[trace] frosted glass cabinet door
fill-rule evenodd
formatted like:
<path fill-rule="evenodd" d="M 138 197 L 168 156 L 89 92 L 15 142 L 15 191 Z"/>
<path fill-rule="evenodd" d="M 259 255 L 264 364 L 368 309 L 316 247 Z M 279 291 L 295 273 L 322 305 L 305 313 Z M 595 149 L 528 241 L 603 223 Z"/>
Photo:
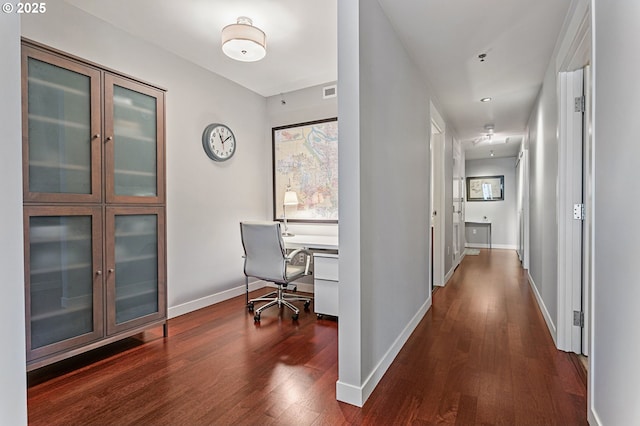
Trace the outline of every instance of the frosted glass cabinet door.
<path fill-rule="evenodd" d="M 24 201 L 72 201 L 89 202 L 100 201 L 100 158 L 101 154 L 100 135 L 100 74 L 97 70 L 57 56 L 27 47 L 23 47 L 23 64 L 25 76 L 23 83 L 23 129 L 25 165 L 24 180 Z"/>
<path fill-rule="evenodd" d="M 33 359 L 100 338 L 103 334 L 102 311 L 101 232 L 101 214 L 99 208 L 74 209 L 73 213 L 66 207 L 25 207 L 25 221 L 27 225 L 25 251 L 28 268 L 26 277 L 27 319 L 27 359 Z"/>
<path fill-rule="evenodd" d="M 108 335 L 158 319 L 166 318 L 165 288 L 164 241 L 164 216 L 162 208 L 148 207 L 107 208 L 107 265 Z"/>
<path fill-rule="evenodd" d="M 105 74 L 105 125 L 107 137 L 105 145 L 107 181 L 107 201 L 125 203 L 164 203 L 163 181 L 164 157 L 164 92 L 114 75 Z"/>

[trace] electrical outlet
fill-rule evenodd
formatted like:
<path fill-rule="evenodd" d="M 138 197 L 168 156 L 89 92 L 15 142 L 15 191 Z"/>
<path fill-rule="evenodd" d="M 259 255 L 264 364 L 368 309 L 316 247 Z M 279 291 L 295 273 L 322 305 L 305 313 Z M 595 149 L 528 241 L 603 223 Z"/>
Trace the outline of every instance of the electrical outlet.
<path fill-rule="evenodd" d="M 302 263 L 305 261 L 305 255 L 304 253 L 300 253 L 298 256 L 298 260 L 301 264 Z"/>
<path fill-rule="evenodd" d="M 472 234 L 474 234 L 474 236 L 477 232 L 478 231 L 474 228 L 473 230 L 472 228 Z"/>

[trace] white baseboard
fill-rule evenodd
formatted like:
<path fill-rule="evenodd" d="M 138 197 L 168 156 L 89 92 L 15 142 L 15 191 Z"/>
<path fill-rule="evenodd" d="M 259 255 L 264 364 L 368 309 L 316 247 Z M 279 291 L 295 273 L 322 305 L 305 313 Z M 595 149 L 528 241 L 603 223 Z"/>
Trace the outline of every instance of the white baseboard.
<path fill-rule="evenodd" d="M 531 276 L 529 271 L 527 271 L 527 275 L 530 286 L 532 289 L 536 298 L 536 300 L 544 318 L 553 340 L 557 348 L 557 332 L 555 324 L 553 322 L 545 304 Z"/>
<path fill-rule="evenodd" d="M 590 407 L 590 409 L 588 412 L 588 424 L 591 426 L 600 426 L 604 423 L 601 422 L 599 417 L 593 408 L 594 407 Z"/>
<path fill-rule="evenodd" d="M 170 319 L 223 301 L 227 300 L 245 293 L 245 286 L 243 283 L 242 285 L 207 296 L 201 298 L 168 308 L 168 318 Z M 267 286 L 266 282 L 259 280 L 249 283 L 249 291 L 256 290 Z"/>
<path fill-rule="evenodd" d="M 296 283 L 297 289 L 297 291 L 314 294 L 314 285 L 309 283 Z"/>
<path fill-rule="evenodd" d="M 443 287 L 447 285 L 445 284 L 450 280 L 456 269 L 461 262 L 464 257 L 465 257 L 466 253 L 463 251 L 461 255 L 456 262 L 444 277 L 444 282 Z"/>
<path fill-rule="evenodd" d="M 355 386 L 342 382 L 339 379 L 336 383 L 336 400 L 347 403 L 353 405 L 357 407 L 362 407 L 364 404 L 362 387 Z"/>
<path fill-rule="evenodd" d="M 243 294 L 245 293 L 245 286 L 243 285 L 227 290 L 168 308 L 168 317 L 169 319 L 224 301 Z M 275 285 L 261 280 L 256 280 L 256 281 L 249 283 L 249 291 L 257 290 L 266 287 L 276 287 Z M 313 284 L 307 283 L 296 283 L 297 291 L 314 294 L 314 288 Z"/>
<path fill-rule="evenodd" d="M 432 304 L 432 298 L 429 297 L 414 316 L 409 322 L 364 382 L 360 387 L 348 384 L 338 380 L 336 384 L 336 396 L 337 400 L 348 403 L 355 406 L 362 407 L 396 357 L 412 333 L 424 316 Z"/>
<path fill-rule="evenodd" d="M 492 244 L 491 247 L 493 249 L 500 249 L 517 250 L 517 245 L 501 244 Z M 467 243 L 466 242 L 465 247 L 470 248 L 490 248 L 489 244 L 477 243 Z"/>

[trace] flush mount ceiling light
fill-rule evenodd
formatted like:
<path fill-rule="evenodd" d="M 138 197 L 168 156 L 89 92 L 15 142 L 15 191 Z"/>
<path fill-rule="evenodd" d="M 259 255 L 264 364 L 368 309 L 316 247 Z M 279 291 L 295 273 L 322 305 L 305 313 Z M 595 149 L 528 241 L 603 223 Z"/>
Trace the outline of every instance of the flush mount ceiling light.
<path fill-rule="evenodd" d="M 493 99 L 490 97 L 485 97 L 480 100 L 482 102 L 489 102 Z"/>
<path fill-rule="evenodd" d="M 260 60 L 266 56 L 266 36 L 264 32 L 258 28 L 254 26 L 251 19 L 247 17 L 238 17 L 236 24 L 232 24 L 227 26 L 222 29 L 222 51 L 229 57 L 235 60 L 246 62 L 252 62 Z"/>

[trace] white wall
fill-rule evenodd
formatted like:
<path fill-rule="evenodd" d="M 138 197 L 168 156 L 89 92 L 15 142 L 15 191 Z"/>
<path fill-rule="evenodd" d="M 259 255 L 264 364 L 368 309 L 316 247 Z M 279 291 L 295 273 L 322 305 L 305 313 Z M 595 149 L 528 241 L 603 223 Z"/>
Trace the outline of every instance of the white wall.
<path fill-rule="evenodd" d="M 168 300 L 170 317 L 189 311 L 244 291 L 244 282 L 239 222 L 246 219 L 268 219 L 271 213 L 267 206 L 271 191 L 270 182 L 265 177 L 271 174 L 271 147 L 265 140 L 266 118 L 266 99 L 234 83 L 124 32 L 60 0 L 47 2 L 47 13 L 42 15 L 23 15 L 22 34 L 28 38 L 166 88 L 167 194 Z M 206 125 L 213 122 L 225 123 L 234 131 L 237 141 L 237 151 L 232 159 L 223 163 L 215 163 L 206 156 L 202 148 L 201 135 Z"/>
<path fill-rule="evenodd" d="M 336 84 L 336 82 L 326 82 L 328 83 L 273 96 L 267 98 L 267 144 L 272 147 L 272 128 L 275 127 L 336 117 L 338 113 L 337 97 L 323 99 L 323 87 Z M 293 222 L 288 222 L 290 231 L 296 234 L 321 235 L 338 235 L 338 224 L 297 224 Z M 273 218 L 272 190 L 270 190 L 268 200 L 269 219 Z M 269 173 L 269 179 L 272 179 L 272 173 Z M 286 103 L 282 104 L 283 98 Z"/>
<path fill-rule="evenodd" d="M 640 239 L 640 223 L 635 219 L 640 203 L 635 187 L 631 183 L 637 174 L 640 155 L 638 116 L 640 109 L 640 58 L 637 53 L 640 36 L 640 2 L 632 0 L 593 0 L 595 40 L 594 56 L 595 80 L 595 121 L 594 125 L 595 163 L 595 238 L 592 332 L 592 351 L 590 355 L 591 424 L 622 425 L 640 424 L 640 408 L 637 385 L 640 381 L 640 341 L 637 337 L 639 287 L 638 282 L 638 243 Z"/>
<path fill-rule="evenodd" d="M 551 332 L 555 339 L 557 319 L 557 255 L 556 184 L 558 173 L 558 141 L 557 136 L 558 116 L 555 63 L 553 63 L 547 71 L 544 82 L 535 107 L 528 124 L 530 187 L 530 255 L 529 274 L 542 300 L 541 308 L 552 325 L 550 326 Z"/>
<path fill-rule="evenodd" d="M 2 273 L 2 297 L 0 297 L 0 339 L 4 347 L 0 354 L 0 363 L 2 367 L 2 379 L 0 383 L 0 419 L 2 424 L 27 425 L 25 337 L 23 245 L 22 226 L 22 166 L 20 67 L 20 28 L 19 15 L 1 13 L 0 18 L 0 48 L 3 64 L 0 68 L 0 91 L 2 95 L 0 103 L 0 131 L 2 138 L 0 145 L 0 170 L 4 183 L 0 187 L 0 198 L 2 202 L 0 213 L 0 267 Z"/>
<path fill-rule="evenodd" d="M 482 176 L 491 176 L 504 175 L 504 201 L 466 201 L 466 221 L 482 221 L 485 216 L 492 224 L 492 248 L 498 248 L 517 249 L 517 213 L 515 156 L 507 158 L 495 158 L 472 160 L 467 160 L 465 164 L 465 172 L 467 177 Z M 486 227 L 477 226 L 477 232 L 475 236 L 470 232 L 473 226 L 468 224 L 466 233 L 467 239 L 467 246 L 482 247 L 487 245 L 486 235 L 480 239 L 474 237 L 479 235 L 486 232 Z"/>
<path fill-rule="evenodd" d="M 378 3 L 374 1 L 350 1 L 338 3 L 338 55 L 340 89 L 338 102 L 340 123 L 340 264 L 339 381 L 337 387 L 337 398 L 360 406 L 365 401 L 431 303 L 428 272 L 429 252 L 429 188 L 430 176 L 429 145 L 430 129 L 429 92 Z"/>

